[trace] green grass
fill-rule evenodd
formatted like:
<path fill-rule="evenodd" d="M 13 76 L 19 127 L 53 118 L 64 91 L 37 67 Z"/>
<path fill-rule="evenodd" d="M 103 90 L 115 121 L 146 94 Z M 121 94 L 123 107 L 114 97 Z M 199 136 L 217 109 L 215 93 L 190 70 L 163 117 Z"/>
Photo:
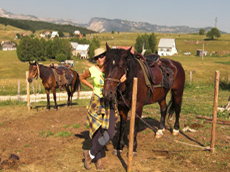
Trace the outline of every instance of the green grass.
<path fill-rule="evenodd" d="M 73 125 L 73 128 L 77 128 L 75 129 L 80 128 L 80 124 L 77 124 Z"/>
<path fill-rule="evenodd" d="M 59 132 L 55 135 L 58 137 L 68 137 L 72 135 L 72 133 L 68 131 L 61 131 L 63 132 Z"/>
<path fill-rule="evenodd" d="M 54 134 L 54 133 L 48 130 L 47 131 L 43 131 L 39 132 L 39 136 L 40 134 L 43 138 L 47 137 L 55 135 Z"/>
<path fill-rule="evenodd" d="M 158 41 L 162 38 L 175 38 L 178 51 L 178 55 L 172 56 L 171 58 L 180 62 L 185 70 L 186 76 L 185 89 L 183 98 L 182 113 L 186 115 L 189 114 L 194 114 L 198 115 L 211 116 L 213 112 L 214 86 L 214 78 L 216 69 L 220 71 L 220 86 L 219 91 L 218 106 L 223 106 L 227 104 L 230 87 L 230 63 L 229 56 L 208 56 L 203 58 L 195 56 L 197 49 L 202 49 L 203 45 L 208 52 L 217 51 L 224 51 L 229 50 L 230 44 L 230 34 L 223 35 L 218 40 L 208 41 L 204 41 L 205 37 L 197 34 L 171 34 L 155 33 Z M 29 65 L 18 60 L 16 53 L 16 51 L 0 51 L 0 95 L 17 95 L 18 87 L 18 83 L 20 80 L 20 94 L 26 94 L 26 90 L 25 73 L 28 69 Z M 113 34 L 109 33 L 91 34 L 92 36 L 96 36 L 100 41 L 103 48 L 106 42 L 111 46 L 120 45 L 127 46 L 131 46 L 135 44 L 135 40 L 137 36 L 144 33 L 117 33 Z M 90 61 L 73 57 L 75 64 L 75 70 L 81 73 L 89 67 Z M 30 83 L 30 94 L 39 93 L 46 93 L 40 79 L 38 80 L 34 80 L 34 85 Z M 143 114 L 144 113 L 154 118 L 156 118 L 151 114 L 160 114 L 159 105 L 157 104 L 144 106 Z M 24 106 L 27 104 L 17 101 L 8 100 L 4 102 L 0 102 L 0 106 Z M 85 99 L 72 101 L 79 106 L 86 106 L 90 100 Z M 228 119 L 228 115 L 227 111 L 222 113 L 218 113 L 218 118 Z M 192 56 L 184 56 L 183 53 L 188 51 L 192 52 Z M 90 89 L 82 84 L 81 90 L 85 91 Z M 39 102 L 35 105 L 46 105 L 46 102 Z M 49 65 L 51 61 L 47 61 L 42 63 Z M 192 80 L 190 80 L 190 71 L 192 71 Z M 13 31 L 15 29 L 8 27 L 9 31 Z M 166 99 L 169 100 L 170 93 Z M 155 116 L 159 119 L 159 115 Z M 90 35 L 87 35 L 88 39 Z M 56 64 L 59 62 L 53 62 Z M 88 128 L 86 124 L 85 128 Z"/>

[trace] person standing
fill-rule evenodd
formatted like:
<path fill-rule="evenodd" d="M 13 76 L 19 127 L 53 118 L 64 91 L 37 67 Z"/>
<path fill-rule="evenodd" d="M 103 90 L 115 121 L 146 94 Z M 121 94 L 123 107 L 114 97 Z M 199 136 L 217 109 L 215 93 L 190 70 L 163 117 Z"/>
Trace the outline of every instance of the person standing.
<path fill-rule="evenodd" d="M 84 164 L 85 169 L 91 169 L 91 162 L 95 162 L 96 169 L 100 171 L 105 170 L 105 168 L 101 159 L 102 157 L 101 152 L 103 147 L 113 138 L 115 130 L 115 122 L 117 117 L 117 111 L 115 101 L 111 102 L 104 102 L 102 93 L 104 85 L 104 64 L 106 56 L 105 55 L 106 51 L 102 48 L 99 48 L 94 51 L 95 56 L 93 58 L 98 63 L 92 66 L 80 75 L 80 80 L 83 84 L 87 86 L 93 90 L 93 94 L 89 103 L 87 107 L 88 113 L 87 117 L 87 121 L 89 125 L 89 135 L 92 140 L 92 146 L 90 150 L 84 150 L 83 155 L 85 159 Z M 93 79 L 93 85 L 86 79 L 90 77 Z"/>

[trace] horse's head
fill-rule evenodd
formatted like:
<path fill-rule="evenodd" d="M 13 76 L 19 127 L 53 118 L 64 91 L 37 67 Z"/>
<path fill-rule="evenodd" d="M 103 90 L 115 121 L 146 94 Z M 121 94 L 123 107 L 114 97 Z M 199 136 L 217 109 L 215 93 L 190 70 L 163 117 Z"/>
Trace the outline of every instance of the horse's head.
<path fill-rule="evenodd" d="M 125 86 L 124 83 L 121 82 L 121 77 L 127 74 L 129 60 L 131 53 L 130 51 L 132 47 L 129 47 L 131 48 L 127 50 L 121 49 L 111 49 L 106 43 L 106 50 L 107 48 L 106 54 L 106 58 L 104 66 L 105 80 L 103 92 L 104 99 L 108 101 L 114 100 L 118 87 Z"/>
<path fill-rule="evenodd" d="M 30 61 L 29 64 L 29 74 L 27 79 L 30 84 L 36 76 L 37 78 L 39 74 L 39 70 L 38 67 L 39 69 L 37 62 L 36 61 L 32 63 Z"/>

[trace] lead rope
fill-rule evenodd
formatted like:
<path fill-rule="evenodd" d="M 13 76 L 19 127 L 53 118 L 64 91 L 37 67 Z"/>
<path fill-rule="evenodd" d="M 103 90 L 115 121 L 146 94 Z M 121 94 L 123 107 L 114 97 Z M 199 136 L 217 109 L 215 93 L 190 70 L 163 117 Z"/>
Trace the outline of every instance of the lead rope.
<path fill-rule="evenodd" d="M 158 131 L 156 129 L 151 126 L 139 116 L 135 113 L 135 116 L 138 118 L 146 125 L 156 133 Z M 130 107 L 125 100 L 123 95 L 120 89 L 118 89 L 119 92 L 121 96 L 123 101 L 128 108 L 131 109 Z"/>
<path fill-rule="evenodd" d="M 185 145 L 199 148 L 207 150 L 215 149 L 213 148 L 207 147 L 195 145 L 179 141 L 168 137 L 163 135 L 162 137 L 176 143 L 184 144 Z M 141 120 L 142 122 L 156 133 L 157 131 L 156 129 L 151 126 L 139 116 L 135 113 L 135 116 Z M 123 101 L 128 108 L 131 109 L 130 107 L 125 100 L 123 95 L 120 89 L 117 89 L 121 96 Z"/>

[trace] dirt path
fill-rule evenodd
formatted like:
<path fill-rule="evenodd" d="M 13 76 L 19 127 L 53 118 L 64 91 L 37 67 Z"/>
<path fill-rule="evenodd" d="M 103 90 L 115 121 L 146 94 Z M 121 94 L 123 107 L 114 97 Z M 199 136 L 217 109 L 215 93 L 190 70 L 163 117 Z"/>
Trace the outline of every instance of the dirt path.
<path fill-rule="evenodd" d="M 13 107 L 1 108 L 0 113 L 0 154 L 1 162 L 8 160 L 9 156 L 13 154 L 19 157 L 19 161 L 16 160 L 12 166 L 9 164 L 5 166 L 5 171 L 42 172 L 48 172 L 52 171 L 59 172 L 67 172 L 86 171 L 83 166 L 83 158 L 82 153 L 84 149 L 89 149 L 91 144 L 88 135 L 88 130 L 85 124 L 86 120 L 86 108 L 77 106 L 70 108 L 66 107 L 62 107 L 57 111 L 53 110 L 47 111 L 40 108 L 28 112 L 25 107 Z M 229 127 L 219 128 L 217 132 L 222 132 L 223 136 L 217 136 L 217 144 L 219 147 L 217 154 L 212 154 L 207 151 L 201 151 L 200 149 L 177 144 L 171 141 L 172 137 L 168 129 L 165 133 L 168 138 L 155 139 L 152 131 L 141 124 L 138 134 L 138 155 L 133 160 L 133 171 L 137 172 L 168 171 L 226 171 L 230 170 L 229 158 L 230 148 L 229 149 L 230 140 L 226 139 L 230 130 Z M 108 172 L 109 171 L 125 172 L 127 167 L 127 146 L 119 157 L 112 155 L 113 145 L 111 141 L 107 146 L 106 156 L 103 160 Z M 196 125 L 197 133 L 186 133 L 186 136 L 180 134 L 176 139 L 194 144 L 209 142 L 210 128 L 207 128 L 203 125 Z M 145 118 L 146 121 L 152 125 L 157 125 L 159 122 L 152 118 Z M 182 118 L 180 123 L 186 123 L 186 119 Z M 187 138 L 195 138 L 195 141 L 190 140 Z M 94 166 L 92 171 L 96 171 Z"/>

